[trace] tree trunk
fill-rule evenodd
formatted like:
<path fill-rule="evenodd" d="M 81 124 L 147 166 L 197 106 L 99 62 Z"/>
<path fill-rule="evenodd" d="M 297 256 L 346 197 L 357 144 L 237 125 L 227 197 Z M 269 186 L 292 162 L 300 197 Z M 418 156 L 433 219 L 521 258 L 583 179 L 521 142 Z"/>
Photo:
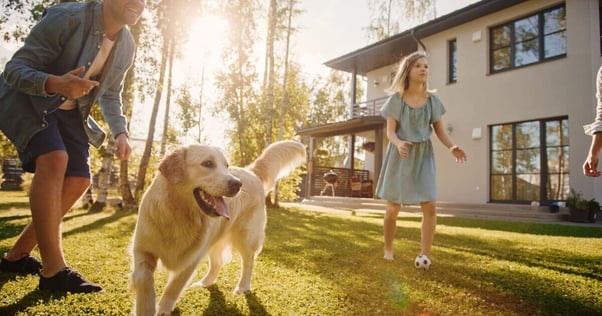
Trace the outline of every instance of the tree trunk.
<path fill-rule="evenodd" d="M 276 30 L 278 22 L 278 5 L 277 0 L 270 0 L 270 5 L 268 9 L 268 25 L 267 30 L 265 64 L 263 83 L 263 103 L 265 138 L 265 147 L 272 143 L 272 138 L 274 106 L 274 97 L 275 65 L 274 46 L 276 38 Z M 266 205 L 271 206 L 273 205 L 269 193 L 266 197 Z"/>
<path fill-rule="evenodd" d="M 106 147 L 102 156 L 102 166 L 98 174 L 97 198 L 91 207 L 90 212 L 102 212 L 105 206 L 108 194 L 108 188 L 110 181 L 110 174 L 111 176 L 113 158 L 115 142 L 113 138 L 109 137 L 108 143 Z"/>
<path fill-rule="evenodd" d="M 92 182 L 81 199 L 82 203 L 82 208 L 86 209 L 90 208 L 93 204 L 94 202 L 92 192 L 92 187 L 93 185 Z"/>
<path fill-rule="evenodd" d="M 284 118 L 287 105 L 288 101 L 287 90 L 288 64 L 290 43 L 290 39 L 292 31 L 291 27 L 292 21 L 293 11 L 293 7 L 296 0 L 289 0 L 287 32 L 285 53 L 284 66 L 283 80 L 282 89 L 282 96 L 280 104 L 280 115 L 278 116 L 279 122 L 278 141 L 282 140 L 283 136 L 284 124 Z M 278 192 L 279 181 L 276 181 L 274 188 L 274 205 L 279 208 L 279 190 Z"/>
<path fill-rule="evenodd" d="M 155 127 L 159 107 L 163 88 L 163 83 L 165 80 L 165 72 L 168 55 L 169 39 L 166 39 L 163 44 L 161 56 L 159 80 L 158 80 L 154 103 L 151 115 L 148 134 L 145 145 L 145 148 L 141 160 L 137 176 L 135 192 L 134 196 L 136 201 L 138 202 L 145 188 L 146 173 L 150 159 L 154 139 Z"/>
<path fill-rule="evenodd" d="M 134 93 L 135 71 L 136 63 L 134 62 L 127 74 L 124 81 L 122 96 L 122 110 L 127 120 L 128 124 L 127 129 L 129 130 L 132 114 L 132 106 L 134 99 Z M 128 160 L 120 161 L 119 173 L 120 179 L 119 183 L 122 201 L 123 208 L 133 208 L 136 204 L 133 196 L 131 190 L 129 178 L 129 169 Z M 135 25 L 131 26 L 130 29 L 136 43 L 139 41 L 141 29 L 141 21 Z"/>
<path fill-rule="evenodd" d="M 167 81 L 167 88 L 166 101 L 163 131 L 160 153 L 160 157 L 163 157 L 165 154 L 168 137 L 169 129 L 169 115 L 170 107 L 171 91 L 173 68 L 173 62 L 175 54 L 175 44 L 176 42 L 174 38 L 170 39 L 169 55 L 168 60 L 169 58 L 169 69 Z"/>

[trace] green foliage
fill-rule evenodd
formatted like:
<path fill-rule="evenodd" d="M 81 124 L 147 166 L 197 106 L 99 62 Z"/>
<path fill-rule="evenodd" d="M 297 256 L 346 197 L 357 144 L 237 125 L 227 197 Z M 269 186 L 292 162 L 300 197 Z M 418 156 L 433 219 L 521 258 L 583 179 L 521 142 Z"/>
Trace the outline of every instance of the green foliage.
<path fill-rule="evenodd" d="M 55 0 L 28 0 L 24 1 L 20 0 L 8 0 L 0 2 L 0 32 L 3 41 L 8 43 L 13 42 L 18 43 L 22 43 L 32 27 L 41 17 L 44 10 L 55 3 Z M 19 23 L 14 23 L 14 17 L 19 17 Z"/>
<path fill-rule="evenodd" d="M 436 18 L 435 13 L 435 0 L 368 0 L 367 5 L 370 10 L 371 18 L 370 24 L 365 29 L 367 35 L 370 40 L 379 41 L 408 29 L 413 26 L 430 19 Z"/>
<path fill-rule="evenodd" d="M 0 133 L 0 162 L 6 159 L 11 158 L 16 158 L 18 155 L 16 149 L 16 148 L 5 135 L 1 132 Z"/>
<path fill-rule="evenodd" d="M 257 260 L 252 279 L 253 293 L 246 295 L 237 295 L 232 292 L 240 273 L 239 258 L 224 266 L 215 285 L 209 288 L 194 287 L 186 289 L 177 305 L 175 315 L 459 315 L 598 315 L 602 313 L 599 294 L 602 290 L 602 271 L 600 267 L 602 243 L 602 228 L 595 227 L 474 220 L 446 217 L 439 218 L 432 256 L 434 266 L 427 272 L 417 271 L 413 266 L 413 259 L 420 250 L 420 217 L 403 212 L 398 219 L 394 247 L 396 258 L 394 262 L 382 260 L 382 212 L 354 212 L 338 210 L 308 211 L 304 205 L 289 205 L 283 208 L 269 208 L 265 245 Z M 37 291 L 38 279 L 35 275 L 24 277 L 0 273 L 0 315 L 131 315 L 134 296 L 128 288 L 130 267 L 129 247 L 136 220 L 135 211 L 117 211 L 111 208 L 93 215 L 79 208 L 68 214 L 63 224 L 63 245 L 67 262 L 89 279 L 102 285 L 107 293 L 100 295 L 80 294 L 54 295 Z M 23 192 L 0 192 L 0 251 L 4 252 L 12 246 L 21 230 L 30 221 L 27 198 Z M 157 290 L 162 293 L 168 275 L 160 269 L 155 273 Z M 208 269 L 204 260 L 192 282 L 198 281 Z M 32 255 L 40 257 L 36 249 Z"/>
<path fill-rule="evenodd" d="M 178 113 L 177 118 L 179 122 L 178 126 L 181 128 L 182 134 L 186 134 L 194 127 L 198 125 L 198 119 L 200 119 L 199 110 L 200 112 L 200 104 L 196 104 L 192 98 L 190 91 L 190 87 L 187 85 L 185 85 L 180 88 L 177 98 L 176 102 L 179 106 L 180 110 Z"/>
<path fill-rule="evenodd" d="M 592 211 L 600 211 L 600 205 L 598 201 L 594 198 L 590 199 L 591 200 L 584 199 L 582 193 L 575 190 L 571 188 L 570 194 L 567 198 L 566 202 L 567 206 L 571 209 L 585 210 Z"/>

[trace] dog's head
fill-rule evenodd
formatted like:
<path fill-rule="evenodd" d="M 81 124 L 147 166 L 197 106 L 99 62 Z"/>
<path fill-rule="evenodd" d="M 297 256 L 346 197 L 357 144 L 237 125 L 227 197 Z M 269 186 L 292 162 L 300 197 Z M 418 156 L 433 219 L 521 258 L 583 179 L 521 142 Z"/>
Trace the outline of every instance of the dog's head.
<path fill-rule="evenodd" d="M 223 197 L 231 197 L 236 195 L 239 191 L 242 185 L 241 181 L 230 173 L 227 159 L 224 154 L 219 148 L 201 145 L 190 145 L 176 150 L 164 157 L 159 166 L 159 171 L 167 180 L 171 184 L 175 185 L 184 190 L 190 190 L 190 194 L 192 195 L 203 212 L 211 216 L 223 216 L 229 219 L 229 213 Z"/>

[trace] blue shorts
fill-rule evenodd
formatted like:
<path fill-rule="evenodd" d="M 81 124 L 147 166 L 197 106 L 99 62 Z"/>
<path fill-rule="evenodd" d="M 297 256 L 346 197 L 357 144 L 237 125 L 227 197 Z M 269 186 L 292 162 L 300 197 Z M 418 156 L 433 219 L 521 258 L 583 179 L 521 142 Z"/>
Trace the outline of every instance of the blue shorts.
<path fill-rule="evenodd" d="M 65 176 L 85 177 L 90 178 L 91 174 L 89 164 L 89 149 L 88 138 L 85 132 L 80 114 L 78 109 L 68 110 L 62 110 L 58 109 L 45 117 L 47 128 L 39 132 L 33 136 L 23 152 L 19 152 L 19 156 L 21 160 L 23 169 L 28 172 L 35 173 L 36 165 L 36 160 L 38 156 L 57 150 L 66 151 L 68 156 L 68 162 Z"/>

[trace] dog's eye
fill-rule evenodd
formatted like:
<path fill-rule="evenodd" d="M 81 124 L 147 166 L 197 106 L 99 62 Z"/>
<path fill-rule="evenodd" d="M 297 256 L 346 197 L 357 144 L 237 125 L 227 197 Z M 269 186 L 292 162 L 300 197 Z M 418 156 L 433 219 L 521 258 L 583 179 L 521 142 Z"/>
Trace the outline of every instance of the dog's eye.
<path fill-rule="evenodd" d="M 209 160 L 207 160 L 202 162 L 202 166 L 207 167 L 205 168 L 210 168 L 214 167 L 214 165 L 213 161 Z"/>

